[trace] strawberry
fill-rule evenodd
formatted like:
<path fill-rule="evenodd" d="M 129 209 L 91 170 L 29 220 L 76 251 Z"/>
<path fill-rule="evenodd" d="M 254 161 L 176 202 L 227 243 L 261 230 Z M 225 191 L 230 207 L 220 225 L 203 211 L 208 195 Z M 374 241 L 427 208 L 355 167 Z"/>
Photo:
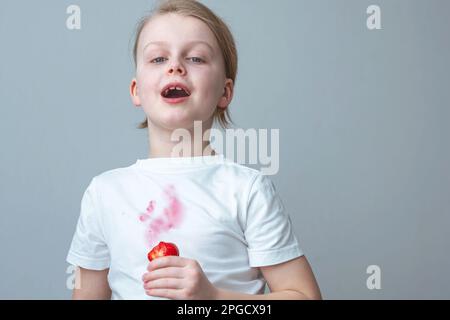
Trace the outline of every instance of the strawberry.
<path fill-rule="evenodd" d="M 161 241 L 159 244 L 152 248 L 152 249 L 148 254 L 148 260 L 151 261 L 159 257 L 168 256 L 179 256 L 179 251 L 176 245 L 172 243 L 168 243 L 164 242 Z"/>

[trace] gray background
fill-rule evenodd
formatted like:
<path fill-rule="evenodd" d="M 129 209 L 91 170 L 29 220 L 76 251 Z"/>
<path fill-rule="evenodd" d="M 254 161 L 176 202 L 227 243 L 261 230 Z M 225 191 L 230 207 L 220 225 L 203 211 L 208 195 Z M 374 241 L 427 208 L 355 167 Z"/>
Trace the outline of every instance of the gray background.
<path fill-rule="evenodd" d="M 203 0 L 230 25 L 236 39 L 240 56 L 238 77 L 231 114 L 238 128 L 280 128 L 280 172 L 272 178 L 291 216 L 296 232 L 318 280 L 325 299 L 450 299 L 449 255 L 450 197 L 449 55 L 450 1 L 361 1 L 273 1 Z M 66 287 L 66 256 L 78 217 L 82 194 L 92 177 L 104 171 L 129 165 L 148 155 L 146 130 L 134 129 L 145 114 L 131 105 L 127 87 L 132 76 L 131 39 L 136 21 L 151 5 L 152 1 L 21 1 L 3 0 L 0 10 L 0 125 L 1 152 L 0 159 L 0 298 L 42 298 L 67 299 L 71 293 Z M 371 4 L 381 5 L 382 30 L 369 31 L 366 26 L 366 8 Z M 66 29 L 66 7 L 74 3 L 81 7 L 82 30 Z M 366 268 L 373 264 L 381 267 L 382 290 L 368 290 Z"/>

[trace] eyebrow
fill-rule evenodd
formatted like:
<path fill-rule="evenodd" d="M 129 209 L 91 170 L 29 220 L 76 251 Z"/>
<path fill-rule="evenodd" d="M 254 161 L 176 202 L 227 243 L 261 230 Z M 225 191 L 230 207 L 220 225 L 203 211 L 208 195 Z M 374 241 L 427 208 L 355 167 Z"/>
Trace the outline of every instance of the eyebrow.
<path fill-rule="evenodd" d="M 144 52 L 149 45 L 166 46 L 170 45 L 169 44 L 168 42 L 162 41 L 151 41 L 146 44 L 143 49 L 142 52 Z M 191 47 L 195 45 L 201 44 L 207 46 L 211 52 L 214 52 L 214 50 L 211 45 L 204 41 L 191 41 L 186 44 Z"/>

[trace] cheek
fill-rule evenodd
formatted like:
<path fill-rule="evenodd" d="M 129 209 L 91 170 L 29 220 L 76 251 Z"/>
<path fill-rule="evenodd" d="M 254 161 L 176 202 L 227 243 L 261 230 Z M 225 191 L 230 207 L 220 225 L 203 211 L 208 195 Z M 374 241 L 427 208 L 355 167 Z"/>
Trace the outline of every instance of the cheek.
<path fill-rule="evenodd" d="M 215 99 L 216 100 L 221 96 L 223 88 L 222 83 L 222 77 L 216 72 L 206 72 L 202 73 L 199 73 L 195 78 L 193 82 L 195 86 L 200 89 L 202 94 L 203 98 L 207 99 L 209 103 L 216 103 Z"/>
<path fill-rule="evenodd" d="M 143 76 L 139 78 L 138 77 L 139 89 L 140 90 L 139 94 L 140 98 L 145 100 L 156 96 L 159 95 L 158 89 L 159 87 L 159 83 L 157 78 L 153 76 Z"/>

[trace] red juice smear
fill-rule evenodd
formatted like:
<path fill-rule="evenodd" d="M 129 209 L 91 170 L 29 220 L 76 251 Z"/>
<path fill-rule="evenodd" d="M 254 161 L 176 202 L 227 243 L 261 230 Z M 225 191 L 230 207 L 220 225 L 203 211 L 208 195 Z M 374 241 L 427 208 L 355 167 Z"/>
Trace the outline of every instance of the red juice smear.
<path fill-rule="evenodd" d="M 146 213 L 140 214 L 139 219 L 141 222 L 145 222 L 150 216 L 154 209 L 155 200 L 151 200 L 149 203 L 148 207 L 146 209 Z"/>
<path fill-rule="evenodd" d="M 153 200 L 152 199 L 149 203 L 149 204 L 146 210 L 147 210 L 147 214 L 149 215 L 153 212 L 154 208 L 154 205 L 155 201 Z"/>
<path fill-rule="evenodd" d="M 176 195 L 174 193 L 172 189 L 169 189 L 166 193 L 169 199 L 169 205 L 168 207 L 164 209 L 164 215 L 166 216 L 167 220 L 170 225 L 170 227 L 176 227 L 181 224 L 182 216 L 182 206 Z"/>
<path fill-rule="evenodd" d="M 168 199 L 168 205 L 163 211 L 163 216 L 156 219 L 151 222 L 147 231 L 146 236 L 148 242 L 150 246 L 153 246 L 161 233 L 169 231 L 170 229 L 178 227 L 181 224 L 183 215 L 183 208 L 181 203 L 175 193 L 175 189 L 173 185 L 171 185 L 166 188 L 165 193 Z M 154 207 L 154 202 L 150 202 L 149 206 L 146 211 L 153 211 Z"/>

